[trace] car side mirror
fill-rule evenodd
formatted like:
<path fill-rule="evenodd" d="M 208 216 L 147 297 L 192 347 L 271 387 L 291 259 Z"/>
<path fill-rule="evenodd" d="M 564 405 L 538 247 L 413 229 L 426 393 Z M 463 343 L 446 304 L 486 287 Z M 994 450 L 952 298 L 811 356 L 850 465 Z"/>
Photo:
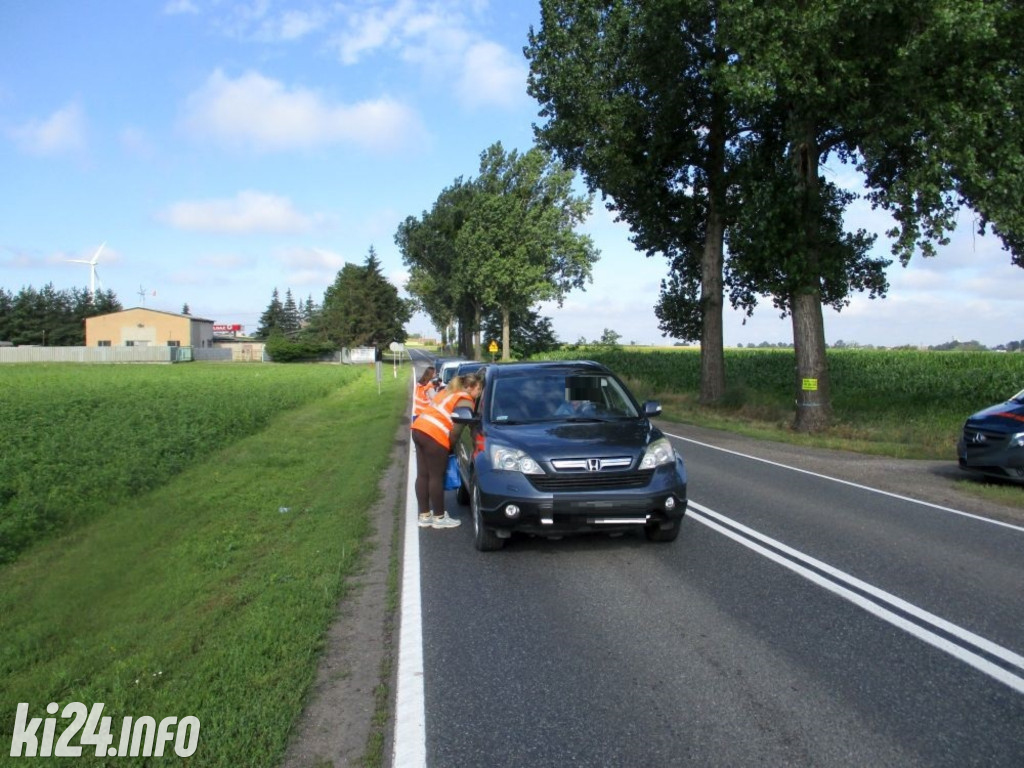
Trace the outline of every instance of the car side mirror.
<path fill-rule="evenodd" d="M 474 414 L 473 410 L 467 406 L 457 406 L 452 413 L 452 419 L 455 424 L 470 424 L 479 422 L 480 418 L 477 414 Z"/>
<path fill-rule="evenodd" d="M 644 414 L 648 417 L 655 417 L 660 415 L 662 411 L 662 408 L 659 401 L 644 401 Z"/>

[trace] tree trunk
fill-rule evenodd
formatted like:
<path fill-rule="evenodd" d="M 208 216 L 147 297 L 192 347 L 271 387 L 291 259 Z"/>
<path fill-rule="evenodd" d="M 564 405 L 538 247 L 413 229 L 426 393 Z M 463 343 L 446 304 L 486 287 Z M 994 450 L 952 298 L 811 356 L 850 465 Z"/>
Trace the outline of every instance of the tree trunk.
<path fill-rule="evenodd" d="M 702 322 L 701 326 L 700 387 L 699 403 L 706 405 L 719 401 L 725 393 L 725 378 L 723 316 L 723 244 L 724 228 L 722 216 L 712 202 L 708 215 L 706 239 L 702 256 L 701 299 Z"/>
<path fill-rule="evenodd" d="M 791 298 L 793 335 L 796 358 L 796 413 L 793 428 L 800 432 L 818 432 L 828 427 L 832 418 L 827 360 L 825 350 L 824 327 L 820 296 L 818 291 L 797 294 Z"/>
<path fill-rule="evenodd" d="M 823 318 L 821 303 L 819 243 L 821 201 L 818 170 L 819 158 L 813 121 L 799 118 L 793 122 L 796 132 L 790 158 L 800 206 L 802 257 L 804 268 L 801 272 L 801 279 L 790 297 L 796 364 L 795 385 L 796 389 L 794 429 L 800 432 L 818 432 L 828 427 L 832 418 Z"/>
<path fill-rule="evenodd" d="M 726 387 L 724 353 L 723 308 L 724 302 L 723 283 L 726 188 L 728 181 L 726 174 L 726 126 L 727 118 L 724 100 L 719 93 L 714 95 L 708 140 L 709 155 L 707 168 L 708 182 L 708 207 L 704 245 L 701 264 L 701 342 L 700 403 L 706 405 L 716 403 L 723 397 Z M 715 54 L 721 65 L 725 66 L 724 53 L 720 51 Z"/>
<path fill-rule="evenodd" d="M 472 359 L 472 322 L 467 312 L 467 315 L 459 318 L 458 354 L 468 359 Z"/>
<path fill-rule="evenodd" d="M 477 360 L 483 360 L 481 344 L 481 307 L 477 303 L 474 307 L 473 347 L 473 352 L 472 359 Z"/>
<path fill-rule="evenodd" d="M 511 361 L 510 348 L 510 312 L 508 308 L 502 306 L 501 310 L 502 316 L 502 353 L 501 360 L 505 362 Z"/>

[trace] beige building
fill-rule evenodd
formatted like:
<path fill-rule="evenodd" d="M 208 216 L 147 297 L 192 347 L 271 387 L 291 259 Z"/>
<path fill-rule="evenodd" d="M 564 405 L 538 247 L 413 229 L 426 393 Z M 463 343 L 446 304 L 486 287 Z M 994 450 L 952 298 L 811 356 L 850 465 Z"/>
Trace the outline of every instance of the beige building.
<path fill-rule="evenodd" d="M 85 322 L 86 347 L 124 346 L 189 346 L 195 348 L 208 348 L 213 346 L 213 321 L 191 316 L 141 308 L 133 308 L 118 312 L 87 318 Z"/>

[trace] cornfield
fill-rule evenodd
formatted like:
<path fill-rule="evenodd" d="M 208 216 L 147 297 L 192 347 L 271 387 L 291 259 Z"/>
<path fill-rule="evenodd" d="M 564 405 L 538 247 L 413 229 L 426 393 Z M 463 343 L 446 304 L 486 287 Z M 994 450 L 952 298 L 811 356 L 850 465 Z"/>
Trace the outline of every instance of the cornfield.
<path fill-rule="evenodd" d="M 838 416 L 851 417 L 906 413 L 926 408 L 936 413 L 954 414 L 961 419 L 982 407 L 1005 400 L 1024 388 L 1024 354 L 984 352 L 936 352 L 905 350 L 828 350 L 828 360 L 833 406 Z M 606 365 L 623 377 L 641 383 L 652 391 L 682 394 L 700 391 L 700 353 L 697 349 L 658 350 L 587 347 L 544 354 L 543 359 L 592 359 Z M 775 398 L 792 400 L 795 386 L 795 357 L 792 350 L 725 350 L 727 386 Z"/>

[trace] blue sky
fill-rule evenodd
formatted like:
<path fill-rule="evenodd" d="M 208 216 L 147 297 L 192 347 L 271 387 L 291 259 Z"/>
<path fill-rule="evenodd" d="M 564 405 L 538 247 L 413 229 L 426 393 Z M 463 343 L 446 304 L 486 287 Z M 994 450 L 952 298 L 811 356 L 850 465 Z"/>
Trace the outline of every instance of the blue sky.
<path fill-rule="evenodd" d="M 90 267 L 67 260 L 89 259 L 104 241 L 97 272 L 103 287 L 114 290 L 123 304 L 179 312 L 187 302 L 193 314 L 254 331 L 274 289 L 318 302 L 344 262 L 362 263 L 372 244 L 389 278 L 401 289 L 406 275 L 393 235 L 405 216 L 420 216 L 455 178 L 476 176 L 481 152 L 496 141 L 522 152 L 531 146 L 538 107 L 525 93 L 527 65 L 522 53 L 529 27 L 538 23 L 537 4 L 523 0 L 355 0 L 351 2 L 250 0 L 6 0 L 0 10 L 0 286 L 14 293 L 24 286 L 87 287 Z M 889 299 L 857 299 L 841 314 L 825 310 L 827 340 L 887 345 L 976 339 L 990 345 L 1024 337 L 1019 318 L 1024 276 L 994 239 L 974 237 L 968 211 L 956 238 L 937 258 L 891 268 Z M 623 226 L 614 224 L 598 200 L 586 229 L 602 252 L 590 286 L 568 296 L 562 307 L 543 306 L 561 340 L 595 339 L 608 327 L 628 342 L 665 343 L 653 311 L 666 262 L 634 252 Z M 790 341 L 792 327 L 765 301 L 750 320 L 728 311 L 725 326 L 726 345 Z M 885 227 L 878 215 L 859 208 L 848 218 L 851 226 Z M 428 319 L 417 315 L 407 330 L 432 333 Z"/>

